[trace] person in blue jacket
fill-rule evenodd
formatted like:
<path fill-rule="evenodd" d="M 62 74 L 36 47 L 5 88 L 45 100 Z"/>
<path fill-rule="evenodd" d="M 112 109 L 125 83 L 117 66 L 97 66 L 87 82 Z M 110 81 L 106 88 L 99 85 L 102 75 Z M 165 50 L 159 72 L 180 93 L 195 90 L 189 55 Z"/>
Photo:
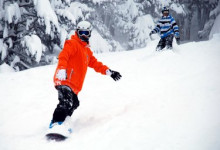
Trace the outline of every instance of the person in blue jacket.
<path fill-rule="evenodd" d="M 180 44 L 180 40 L 179 29 L 178 25 L 177 25 L 175 20 L 169 13 L 169 9 L 167 7 L 163 7 L 162 12 L 163 16 L 162 17 L 157 23 L 156 27 L 151 31 L 149 35 L 151 36 L 152 34 L 159 33 L 161 38 L 157 46 L 156 50 L 159 51 L 166 47 L 168 49 L 172 49 L 172 44 L 174 36 L 175 36 L 178 45 Z"/>

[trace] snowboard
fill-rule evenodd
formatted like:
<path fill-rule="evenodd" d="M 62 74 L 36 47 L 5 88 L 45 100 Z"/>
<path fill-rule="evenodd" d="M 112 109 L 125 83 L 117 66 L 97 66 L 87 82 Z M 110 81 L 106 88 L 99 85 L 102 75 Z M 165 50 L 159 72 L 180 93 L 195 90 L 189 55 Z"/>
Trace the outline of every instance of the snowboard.
<path fill-rule="evenodd" d="M 49 133 L 45 135 L 47 136 L 46 137 L 48 141 L 52 141 L 51 140 L 59 142 L 62 141 L 67 140 L 65 139 L 69 138 L 61 134 L 57 133 Z"/>

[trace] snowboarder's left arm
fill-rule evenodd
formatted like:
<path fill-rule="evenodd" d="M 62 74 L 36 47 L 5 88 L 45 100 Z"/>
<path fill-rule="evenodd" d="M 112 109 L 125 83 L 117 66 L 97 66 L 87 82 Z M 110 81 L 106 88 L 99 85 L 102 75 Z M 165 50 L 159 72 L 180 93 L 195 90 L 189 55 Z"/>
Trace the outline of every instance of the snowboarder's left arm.
<path fill-rule="evenodd" d="M 94 69 L 95 71 L 100 73 L 104 75 L 108 75 L 112 77 L 115 81 L 119 80 L 121 77 L 120 73 L 116 71 L 114 71 L 110 69 L 105 65 L 102 64 L 102 62 L 100 62 L 94 57 L 92 52 L 90 50 L 89 52 L 90 58 L 88 66 Z"/>
<path fill-rule="evenodd" d="M 102 62 L 100 62 L 94 57 L 92 52 L 90 50 L 89 52 L 89 59 L 88 66 L 92 68 L 97 72 L 102 73 L 100 74 L 106 75 L 106 70 L 110 69 L 105 65 L 102 64 Z"/>

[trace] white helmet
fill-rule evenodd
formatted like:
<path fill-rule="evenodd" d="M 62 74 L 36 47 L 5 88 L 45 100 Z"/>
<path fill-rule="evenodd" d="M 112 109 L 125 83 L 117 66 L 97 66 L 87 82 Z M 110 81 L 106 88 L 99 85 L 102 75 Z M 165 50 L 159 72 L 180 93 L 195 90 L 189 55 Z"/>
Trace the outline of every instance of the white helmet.
<path fill-rule="evenodd" d="M 91 23 L 87 21 L 83 21 L 79 22 L 77 26 L 77 31 L 76 29 L 78 37 L 83 41 L 88 42 L 89 42 L 89 39 L 91 35 L 92 27 Z"/>
<path fill-rule="evenodd" d="M 90 31 L 92 30 L 92 26 L 90 22 L 86 21 L 82 21 L 80 22 L 79 22 L 77 26 L 77 30 L 85 30 L 83 29 L 87 30 L 91 30 Z"/>

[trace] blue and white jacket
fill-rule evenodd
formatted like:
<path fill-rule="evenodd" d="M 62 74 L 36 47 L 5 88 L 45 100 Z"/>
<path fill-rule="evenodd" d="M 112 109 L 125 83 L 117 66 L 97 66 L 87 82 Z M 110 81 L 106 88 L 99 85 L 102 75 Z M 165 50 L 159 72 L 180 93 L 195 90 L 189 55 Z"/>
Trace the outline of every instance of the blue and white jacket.
<path fill-rule="evenodd" d="M 176 22 L 173 17 L 169 15 L 170 16 L 165 17 L 167 16 L 162 16 L 162 17 L 158 22 L 156 26 L 153 30 L 154 33 L 160 33 L 161 38 L 164 38 L 171 34 L 175 34 L 175 37 L 179 37 L 179 28 L 177 24 L 176 23 Z"/>

